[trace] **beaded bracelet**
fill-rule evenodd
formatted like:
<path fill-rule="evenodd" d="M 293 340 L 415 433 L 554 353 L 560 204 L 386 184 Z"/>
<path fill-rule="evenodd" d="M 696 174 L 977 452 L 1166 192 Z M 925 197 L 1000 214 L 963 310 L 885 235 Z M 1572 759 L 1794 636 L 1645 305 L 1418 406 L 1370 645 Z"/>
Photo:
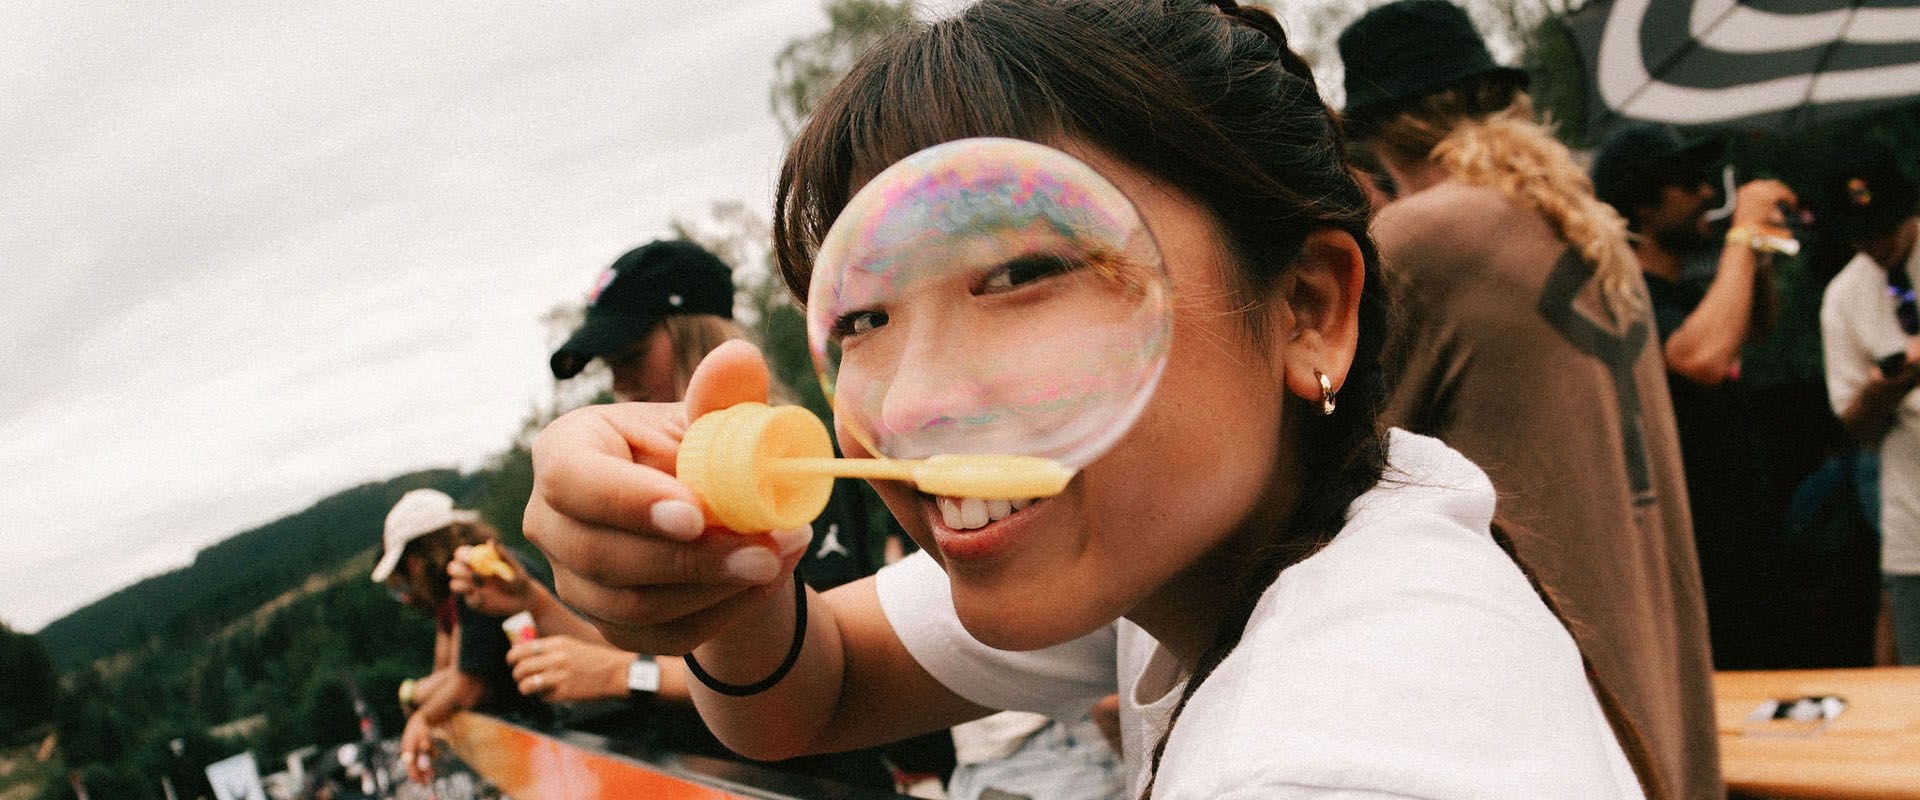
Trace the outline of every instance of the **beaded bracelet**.
<path fill-rule="evenodd" d="M 749 696 L 763 692 L 777 684 L 789 673 L 796 663 L 801 652 L 807 626 L 807 602 L 805 585 L 796 575 L 793 579 L 795 587 L 796 620 L 795 629 L 790 648 L 782 662 L 770 676 L 750 684 L 731 684 L 716 679 L 699 665 L 691 652 L 684 656 L 684 661 L 693 677 L 709 689 L 724 695 L 736 697 Z"/>

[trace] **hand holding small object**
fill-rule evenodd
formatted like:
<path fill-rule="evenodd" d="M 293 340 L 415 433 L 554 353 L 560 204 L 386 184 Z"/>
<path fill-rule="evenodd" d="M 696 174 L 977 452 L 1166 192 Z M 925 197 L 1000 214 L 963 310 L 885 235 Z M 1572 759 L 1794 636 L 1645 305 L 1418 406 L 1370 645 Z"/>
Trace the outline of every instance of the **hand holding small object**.
<path fill-rule="evenodd" d="M 1762 178 L 1743 185 L 1737 190 L 1731 228 L 1726 235 L 1727 243 L 1748 248 L 1760 253 L 1778 253 L 1789 256 L 1798 255 L 1800 245 L 1787 225 L 1787 213 L 1798 207 L 1797 197 L 1783 182 Z"/>
<path fill-rule="evenodd" d="M 446 566 L 450 591 L 463 597 L 468 606 L 492 616 L 503 617 L 527 610 L 530 600 L 530 588 L 527 582 L 519 579 L 517 567 L 489 543 L 476 546 L 463 546 L 456 549 L 452 558 Z M 477 561 L 493 574 L 482 574 L 475 565 Z M 501 571 L 513 578 L 509 579 L 500 577 Z M 486 553 L 476 558 L 475 553 Z"/>

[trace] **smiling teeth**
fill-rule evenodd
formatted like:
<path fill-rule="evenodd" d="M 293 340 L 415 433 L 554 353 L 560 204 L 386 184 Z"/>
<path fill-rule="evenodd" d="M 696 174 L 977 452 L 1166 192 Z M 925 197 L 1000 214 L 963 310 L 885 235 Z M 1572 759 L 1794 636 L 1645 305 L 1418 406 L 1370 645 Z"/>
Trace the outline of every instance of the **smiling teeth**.
<path fill-rule="evenodd" d="M 946 527 L 957 530 L 969 530 L 983 527 L 991 522 L 1000 520 L 1032 504 L 1033 500 L 989 500 L 978 498 L 959 498 L 937 497 L 937 504 Z"/>

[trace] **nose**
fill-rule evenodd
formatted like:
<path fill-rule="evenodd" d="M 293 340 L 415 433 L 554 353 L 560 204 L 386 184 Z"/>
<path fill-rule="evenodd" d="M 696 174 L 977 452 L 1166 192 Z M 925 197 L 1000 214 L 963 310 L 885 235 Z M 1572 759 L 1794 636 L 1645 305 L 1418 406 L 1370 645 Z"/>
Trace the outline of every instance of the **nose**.
<path fill-rule="evenodd" d="M 884 392 L 878 419 L 883 447 L 894 457 L 918 457 L 953 451 L 953 441 L 964 438 L 966 429 L 992 420 L 991 390 L 980 376 L 981 361 L 968 337 L 943 335 L 938 330 L 927 330 L 911 337 Z"/>

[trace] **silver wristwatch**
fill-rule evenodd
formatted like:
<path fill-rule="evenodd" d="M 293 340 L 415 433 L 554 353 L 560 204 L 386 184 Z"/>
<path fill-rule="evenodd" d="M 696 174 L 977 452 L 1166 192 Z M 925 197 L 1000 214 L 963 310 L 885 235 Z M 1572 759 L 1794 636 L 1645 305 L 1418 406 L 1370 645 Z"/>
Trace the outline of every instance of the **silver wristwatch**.
<path fill-rule="evenodd" d="M 659 690 L 661 679 L 661 668 L 651 655 L 638 654 L 629 665 L 627 676 L 627 687 L 630 692 L 653 694 Z"/>

